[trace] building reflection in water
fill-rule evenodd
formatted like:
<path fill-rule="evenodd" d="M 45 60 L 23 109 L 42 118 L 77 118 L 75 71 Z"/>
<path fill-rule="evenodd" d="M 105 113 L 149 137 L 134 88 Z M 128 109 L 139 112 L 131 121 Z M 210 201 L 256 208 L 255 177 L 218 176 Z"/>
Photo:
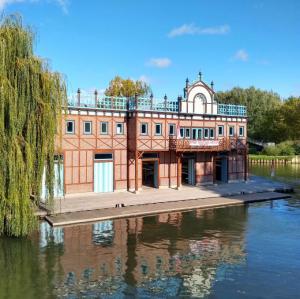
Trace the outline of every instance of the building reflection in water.
<path fill-rule="evenodd" d="M 41 224 L 40 246 L 45 247 L 49 241 L 52 247 L 64 245 L 55 266 L 57 275 L 53 278 L 57 296 L 81 296 L 118 297 L 129 296 L 170 297 L 174 296 L 203 297 L 209 294 L 215 279 L 221 280 L 225 274 L 227 268 L 244 263 L 245 258 L 244 247 L 244 232 L 247 214 L 244 207 L 234 207 L 229 209 L 201 210 L 183 213 L 178 212 L 158 215 L 153 217 L 121 219 L 110 221 L 105 221 L 93 224 L 61 228 L 52 230 L 46 223 Z M 49 249 L 44 255 L 52 255 Z"/>

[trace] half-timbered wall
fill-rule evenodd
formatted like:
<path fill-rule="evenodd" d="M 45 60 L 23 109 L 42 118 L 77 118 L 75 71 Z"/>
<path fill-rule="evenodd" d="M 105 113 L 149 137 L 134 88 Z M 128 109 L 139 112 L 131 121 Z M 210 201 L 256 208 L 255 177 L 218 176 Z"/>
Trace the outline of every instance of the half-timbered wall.
<path fill-rule="evenodd" d="M 74 110 L 65 116 L 62 125 L 63 132 L 62 137 L 62 149 L 64 157 L 65 179 L 65 193 L 88 192 L 93 192 L 94 184 L 94 155 L 97 153 L 112 153 L 114 166 L 114 190 L 127 190 L 127 132 L 126 117 L 120 113 L 102 115 L 98 115 L 94 112 L 83 111 L 79 112 Z M 67 134 L 65 129 L 67 120 L 73 120 L 75 125 L 75 130 L 74 134 Z M 90 121 L 92 125 L 92 130 L 91 134 L 84 134 L 83 129 L 85 121 Z M 108 122 L 108 134 L 100 134 L 100 122 Z M 117 135 L 116 128 L 117 123 L 123 123 L 124 131 L 122 135 Z"/>

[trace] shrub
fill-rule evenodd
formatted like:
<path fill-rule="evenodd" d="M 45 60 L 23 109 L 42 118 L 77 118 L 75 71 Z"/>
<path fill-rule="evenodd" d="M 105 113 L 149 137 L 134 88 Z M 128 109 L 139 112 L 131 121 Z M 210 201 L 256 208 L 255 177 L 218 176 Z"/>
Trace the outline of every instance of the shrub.
<path fill-rule="evenodd" d="M 283 142 L 279 144 L 278 143 L 277 147 L 279 151 L 279 154 L 282 155 L 295 155 L 295 151 L 294 144 L 290 142 Z"/>
<path fill-rule="evenodd" d="M 280 151 L 278 147 L 276 146 L 271 145 L 273 146 L 268 146 L 265 148 L 264 149 L 262 152 L 262 154 L 270 156 L 276 156 L 280 155 Z"/>

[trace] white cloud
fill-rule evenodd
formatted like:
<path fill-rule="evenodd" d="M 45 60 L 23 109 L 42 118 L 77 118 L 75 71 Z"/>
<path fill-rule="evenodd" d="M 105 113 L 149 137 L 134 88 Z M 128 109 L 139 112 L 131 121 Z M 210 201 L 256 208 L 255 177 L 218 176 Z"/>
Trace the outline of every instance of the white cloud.
<path fill-rule="evenodd" d="M 175 37 L 185 35 L 221 35 L 228 34 L 230 31 L 230 26 L 228 25 L 224 25 L 213 27 L 200 27 L 196 26 L 193 24 L 185 24 L 181 26 L 176 28 L 175 28 L 169 32 L 168 36 L 172 38 L 173 37 Z"/>
<path fill-rule="evenodd" d="M 68 0 L 54 0 L 60 7 L 65 14 L 69 13 L 68 12 L 68 8 L 69 2 Z"/>
<path fill-rule="evenodd" d="M 147 84 L 148 84 L 152 81 L 151 80 L 148 76 L 144 75 L 142 75 L 139 77 L 139 81 L 141 81 Z"/>
<path fill-rule="evenodd" d="M 146 64 L 149 66 L 160 68 L 165 68 L 169 67 L 172 63 L 172 61 L 168 58 L 153 58 L 149 60 Z"/>
<path fill-rule="evenodd" d="M 235 54 L 234 57 L 235 60 L 244 61 L 244 62 L 248 61 L 249 57 L 248 53 L 243 49 L 238 50 Z"/>
<path fill-rule="evenodd" d="M 69 0 L 0 0 L 0 10 L 2 10 L 9 5 L 17 3 L 30 3 L 39 2 L 43 1 L 49 3 L 55 3 L 61 8 L 64 13 L 68 13 L 68 10 Z"/>
<path fill-rule="evenodd" d="M 0 0 L 0 10 L 4 9 L 4 7 L 10 4 L 21 2 L 24 2 L 24 0 Z"/>

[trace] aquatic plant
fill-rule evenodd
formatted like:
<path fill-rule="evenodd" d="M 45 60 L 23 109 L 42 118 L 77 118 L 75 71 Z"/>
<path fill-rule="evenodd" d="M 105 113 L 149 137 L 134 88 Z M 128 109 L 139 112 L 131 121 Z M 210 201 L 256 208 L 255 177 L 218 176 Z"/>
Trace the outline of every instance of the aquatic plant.
<path fill-rule="evenodd" d="M 0 22 L 0 234 L 6 234 L 12 236 L 25 236 L 34 229 L 37 221 L 34 215 L 34 211 L 40 198 L 43 173 L 45 170 L 46 186 L 49 195 L 48 202 L 53 200 L 55 135 L 60 131 L 59 127 L 61 123 L 62 107 L 66 100 L 66 88 L 63 78 L 59 73 L 51 72 L 47 61 L 35 55 L 33 49 L 35 36 L 31 28 L 23 25 L 21 17 L 15 15 L 3 18 Z"/>

